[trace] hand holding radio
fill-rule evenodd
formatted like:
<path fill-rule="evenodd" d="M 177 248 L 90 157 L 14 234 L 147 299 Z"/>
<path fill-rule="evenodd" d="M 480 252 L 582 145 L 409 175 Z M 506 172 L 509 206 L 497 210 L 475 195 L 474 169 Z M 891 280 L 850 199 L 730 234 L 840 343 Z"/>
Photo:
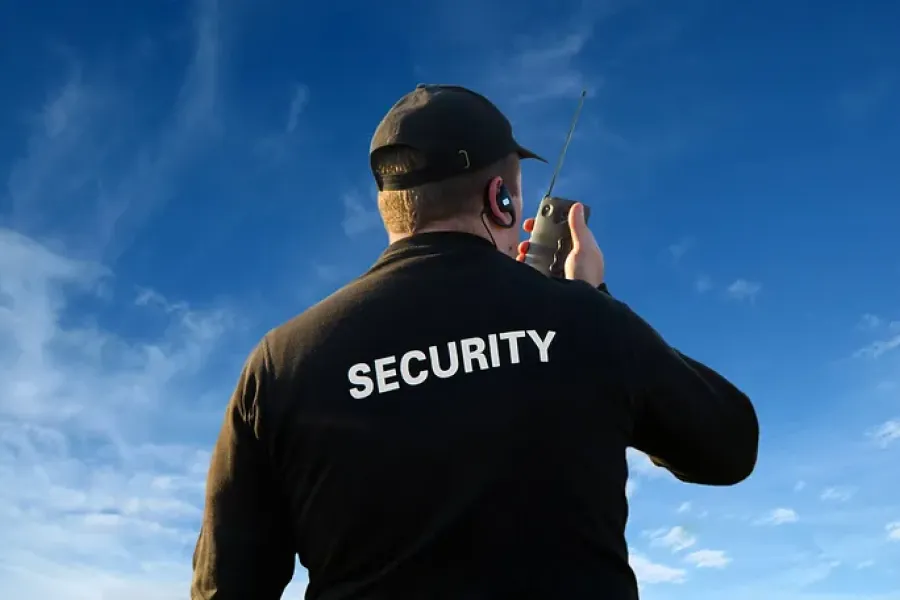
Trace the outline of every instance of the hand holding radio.
<path fill-rule="evenodd" d="M 556 239 L 569 239 L 568 246 L 563 263 L 559 266 L 559 275 L 556 275 L 556 268 L 553 269 L 552 276 L 563 276 L 567 279 L 584 281 L 596 288 L 605 281 L 605 259 L 593 234 L 587 225 L 588 207 L 581 203 L 571 203 L 571 207 L 567 212 L 565 224 L 567 231 L 565 235 L 556 234 Z M 526 262 L 528 257 L 534 255 L 530 240 L 519 243 L 517 261 Z M 535 236 L 536 219 L 530 218 L 524 221 L 523 228 L 534 240 Z"/>
<path fill-rule="evenodd" d="M 587 225 L 587 206 L 577 202 L 568 213 L 568 223 L 571 241 L 571 250 L 565 260 L 564 269 L 566 279 L 584 281 L 596 288 L 605 281 L 605 258 L 592 232 Z"/>
<path fill-rule="evenodd" d="M 539 205 L 537 217 L 525 221 L 524 226 L 526 232 L 530 234 L 529 240 L 520 244 L 518 260 L 531 266 L 545 275 L 552 277 L 585 280 L 596 287 L 603 282 L 604 270 L 603 256 L 587 224 L 590 217 L 590 208 L 582 203 L 552 195 L 555 183 L 563 164 L 567 149 L 571 141 L 587 92 L 583 90 L 546 194 Z"/>

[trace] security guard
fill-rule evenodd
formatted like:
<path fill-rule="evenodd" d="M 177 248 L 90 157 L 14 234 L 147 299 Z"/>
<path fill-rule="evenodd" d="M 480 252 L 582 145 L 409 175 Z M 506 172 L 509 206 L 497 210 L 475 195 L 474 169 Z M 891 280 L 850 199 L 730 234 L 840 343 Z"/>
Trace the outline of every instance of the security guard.
<path fill-rule="evenodd" d="M 603 258 L 577 204 L 569 219 L 575 246 L 565 265 L 568 280 L 548 278 L 521 262 L 526 245 L 517 245 L 522 214 L 521 158 L 540 158 L 516 143 L 508 120 L 487 98 L 457 86 L 419 86 L 396 103 L 379 126 L 371 144 L 371 162 L 390 245 L 365 274 L 287 323 L 269 332 L 250 355 L 230 402 L 209 468 L 203 523 L 194 556 L 193 600 L 277 600 L 293 576 L 295 555 L 309 571 L 308 600 L 376 600 L 637 599 L 637 588 L 626 546 L 626 447 L 642 450 L 684 482 L 731 486 L 750 476 L 757 458 L 758 421 L 749 399 L 717 372 L 671 348 L 645 321 L 609 294 L 603 282 Z"/>

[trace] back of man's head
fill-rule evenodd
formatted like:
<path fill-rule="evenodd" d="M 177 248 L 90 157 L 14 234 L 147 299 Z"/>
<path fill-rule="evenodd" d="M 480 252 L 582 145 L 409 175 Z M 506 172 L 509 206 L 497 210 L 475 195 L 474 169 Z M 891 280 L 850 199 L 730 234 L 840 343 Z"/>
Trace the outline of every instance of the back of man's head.
<path fill-rule="evenodd" d="M 382 191 L 378 192 L 378 207 L 387 232 L 399 236 L 412 234 L 435 228 L 467 230 L 481 219 L 488 182 L 495 177 L 501 177 L 511 196 L 515 198 L 521 198 L 519 156 L 515 153 L 511 153 L 498 161 L 476 171 L 459 175 L 440 181 L 422 184 L 408 189 Z M 422 167 L 424 159 L 420 152 L 412 148 L 398 146 L 381 149 L 372 156 L 372 169 L 381 177 L 414 172 Z"/>
<path fill-rule="evenodd" d="M 370 147 L 370 164 L 379 190 L 378 201 L 379 209 L 390 237 L 397 238 L 421 232 L 439 230 L 460 230 L 472 232 L 475 224 L 480 222 L 488 203 L 496 204 L 499 178 L 509 195 L 513 205 L 505 207 L 517 219 L 521 214 L 521 158 L 541 158 L 517 143 L 508 120 L 496 106 L 483 96 L 460 86 L 421 84 L 394 104 L 377 128 Z M 489 225 L 478 225 L 482 230 Z"/>

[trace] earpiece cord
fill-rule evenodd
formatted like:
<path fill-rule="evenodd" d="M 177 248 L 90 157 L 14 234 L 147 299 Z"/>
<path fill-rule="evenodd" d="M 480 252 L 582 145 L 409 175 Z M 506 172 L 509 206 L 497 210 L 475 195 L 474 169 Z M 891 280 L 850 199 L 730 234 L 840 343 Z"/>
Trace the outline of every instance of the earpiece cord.
<path fill-rule="evenodd" d="M 489 228 L 486 219 L 487 214 L 484 210 L 481 215 L 481 219 L 484 227 L 496 249 L 499 250 L 499 248 Z"/>

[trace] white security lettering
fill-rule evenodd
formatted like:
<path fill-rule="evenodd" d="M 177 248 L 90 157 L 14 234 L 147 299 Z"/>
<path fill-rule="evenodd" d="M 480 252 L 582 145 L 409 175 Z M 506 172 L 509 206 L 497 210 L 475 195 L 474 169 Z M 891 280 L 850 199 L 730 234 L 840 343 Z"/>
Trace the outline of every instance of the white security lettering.
<path fill-rule="evenodd" d="M 427 352 L 420 350 L 409 350 L 400 356 L 399 364 L 395 355 L 378 358 L 368 363 L 356 363 L 348 370 L 349 392 L 353 399 L 364 399 L 375 393 L 382 394 L 397 390 L 404 386 L 417 386 L 422 384 L 432 375 L 439 379 L 446 379 L 459 374 L 465 374 L 524 363 L 550 363 L 550 348 L 556 337 L 556 331 L 519 330 L 488 334 L 483 337 L 470 337 L 446 343 L 446 357 L 443 352 L 444 344 L 428 346 Z M 520 344 L 520 339 L 532 342 Z"/>
<path fill-rule="evenodd" d="M 486 370 L 489 368 L 487 359 L 484 354 L 485 348 L 485 340 L 475 337 L 473 338 L 467 338 L 460 341 L 464 371 L 470 374 L 473 370 L 473 361 L 478 360 L 479 370 Z"/>
<path fill-rule="evenodd" d="M 399 389 L 400 383 L 396 381 L 388 382 L 388 378 L 392 378 L 396 377 L 397 373 L 396 369 L 390 368 L 385 368 L 389 365 L 393 365 L 396 361 L 394 355 L 374 360 L 377 385 L 379 393 L 383 393 Z"/>
<path fill-rule="evenodd" d="M 447 344 L 450 366 L 446 369 L 441 368 L 440 363 L 437 346 L 429 346 L 429 352 L 432 372 L 439 378 L 448 378 L 454 375 L 458 370 L 459 365 L 456 342 L 452 341 Z"/>
<path fill-rule="evenodd" d="M 499 354 L 498 339 L 497 334 L 489 334 L 488 339 L 488 343 L 491 361 L 491 367 L 495 368 L 500 366 L 500 359 Z"/>
<path fill-rule="evenodd" d="M 424 352 L 417 350 L 412 350 L 405 353 L 401 359 L 400 364 L 400 371 L 401 377 L 406 384 L 413 386 L 418 385 L 424 382 L 427 378 L 429 373 L 427 367 L 420 370 L 418 375 L 413 375 L 410 370 L 410 361 L 415 360 L 421 362 L 426 361 L 428 357 Z"/>
<path fill-rule="evenodd" d="M 371 372 L 371 368 L 366 363 L 359 363 L 352 366 L 348 372 L 348 380 L 354 387 L 349 390 L 350 395 L 355 399 L 362 399 L 371 395 L 374 390 L 373 380 L 365 375 Z"/>
<path fill-rule="evenodd" d="M 540 361 L 544 363 L 549 362 L 549 347 L 556 334 L 556 331 L 548 331 L 545 338 L 543 338 L 534 330 L 529 330 L 526 332 L 538 348 L 539 356 Z"/>
<path fill-rule="evenodd" d="M 512 332 L 499 333 L 499 339 L 508 341 L 511 364 L 519 364 L 520 360 L 518 343 L 518 339 L 526 337 L 525 331 L 514 331 Z"/>

